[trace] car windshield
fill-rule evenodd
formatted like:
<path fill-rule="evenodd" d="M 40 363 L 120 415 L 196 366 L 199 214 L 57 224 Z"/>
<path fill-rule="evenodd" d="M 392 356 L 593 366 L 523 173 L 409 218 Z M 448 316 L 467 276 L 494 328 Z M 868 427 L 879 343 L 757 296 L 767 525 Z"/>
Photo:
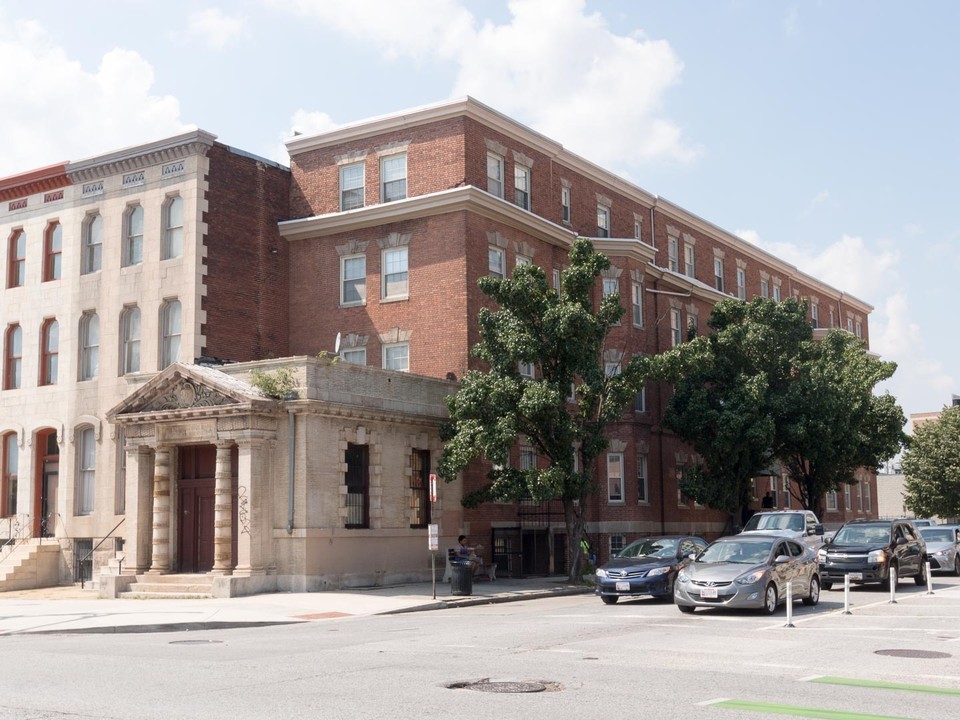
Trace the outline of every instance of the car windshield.
<path fill-rule="evenodd" d="M 852 525 L 842 527 L 835 536 L 833 542 L 838 545 L 865 545 L 878 543 L 883 544 L 889 541 L 889 526 L 860 526 Z"/>
<path fill-rule="evenodd" d="M 803 531 L 805 527 L 804 518 L 798 513 L 784 514 L 758 513 L 752 516 L 745 525 L 744 530 L 770 530 L 775 529 L 780 530 Z"/>
<path fill-rule="evenodd" d="M 754 565 L 766 561 L 770 552 L 773 540 L 763 541 L 727 541 L 714 543 L 707 547 L 696 559 L 699 563 L 719 563 L 723 562 Z"/>
<path fill-rule="evenodd" d="M 947 528 L 937 528 L 932 527 L 928 528 L 920 528 L 920 534 L 924 540 L 930 542 L 954 542 L 956 539 L 955 531 Z"/>
<path fill-rule="evenodd" d="M 618 557 L 630 558 L 639 557 L 668 558 L 676 556 L 677 540 L 668 538 L 647 538 L 635 541 L 627 546 L 623 551 L 619 553 Z"/>

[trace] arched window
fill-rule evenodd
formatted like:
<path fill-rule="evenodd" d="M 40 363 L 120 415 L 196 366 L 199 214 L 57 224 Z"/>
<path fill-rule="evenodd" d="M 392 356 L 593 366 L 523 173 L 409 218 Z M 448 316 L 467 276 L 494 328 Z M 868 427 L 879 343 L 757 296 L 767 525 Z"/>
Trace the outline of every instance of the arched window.
<path fill-rule="evenodd" d="M 163 369 L 179 359 L 182 321 L 181 310 L 181 304 L 177 299 L 166 301 L 161 308 L 160 315 L 161 341 L 160 347 L 161 351 L 159 369 Z"/>
<path fill-rule="evenodd" d="M 79 377 L 81 381 L 94 379 L 98 376 L 99 353 L 99 320 L 97 314 L 93 311 L 82 314 L 79 327 L 80 349 Z"/>
<path fill-rule="evenodd" d="M 124 216 L 124 231 L 123 266 L 139 265 L 143 259 L 143 239 L 144 213 L 141 205 L 133 205 L 128 208 Z"/>
<path fill-rule="evenodd" d="M 121 364 L 122 374 L 126 374 L 140 372 L 140 311 L 138 307 L 132 306 L 124 309 L 121 315 L 120 329 L 121 343 Z"/>
<path fill-rule="evenodd" d="M 182 256 L 183 251 L 184 229 L 184 213 L 183 200 L 179 195 L 168 198 L 163 207 L 163 230 L 162 259 L 168 259 Z"/>
<path fill-rule="evenodd" d="M 44 321 L 41 331 L 41 366 L 40 385 L 53 385 L 57 383 L 58 375 L 59 331 L 59 326 L 56 319 L 51 318 Z"/>
<path fill-rule="evenodd" d="M 8 272 L 7 287 L 11 288 L 23 286 L 25 281 L 26 236 L 23 230 L 15 230 L 9 239 L 8 256 Z"/>
<path fill-rule="evenodd" d="M 76 515 L 88 515 L 92 513 L 94 508 L 95 470 L 96 457 L 94 428 L 89 426 L 78 429 L 76 437 L 77 467 L 75 495 Z"/>
<path fill-rule="evenodd" d="M 103 219 L 97 212 L 86 217 L 82 230 L 82 273 L 87 274 L 101 270 L 101 262 L 103 231 Z"/>
<path fill-rule="evenodd" d="M 43 281 L 50 281 L 59 279 L 61 275 L 62 233 L 62 225 L 58 222 L 52 222 L 48 226 L 45 233 L 44 246 L 44 258 Z"/>
<path fill-rule="evenodd" d="M 10 432 L 0 437 L 0 469 L 2 473 L 0 480 L 0 516 L 8 517 L 17 514 L 18 457 L 19 450 L 16 433 Z"/>
<path fill-rule="evenodd" d="M 21 387 L 22 354 L 22 329 L 17 323 L 7 327 L 4 346 L 5 350 L 4 375 L 3 389 L 17 389 Z"/>

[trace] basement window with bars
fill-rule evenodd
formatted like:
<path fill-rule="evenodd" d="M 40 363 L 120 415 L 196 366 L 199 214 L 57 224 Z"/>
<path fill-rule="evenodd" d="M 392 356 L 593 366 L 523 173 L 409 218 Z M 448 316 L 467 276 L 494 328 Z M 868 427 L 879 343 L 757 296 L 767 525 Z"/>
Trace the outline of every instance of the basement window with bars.
<path fill-rule="evenodd" d="M 430 455 L 429 450 L 413 449 L 411 457 L 411 507 L 410 528 L 425 528 L 431 523 L 431 509 L 429 493 L 429 485 Z"/>

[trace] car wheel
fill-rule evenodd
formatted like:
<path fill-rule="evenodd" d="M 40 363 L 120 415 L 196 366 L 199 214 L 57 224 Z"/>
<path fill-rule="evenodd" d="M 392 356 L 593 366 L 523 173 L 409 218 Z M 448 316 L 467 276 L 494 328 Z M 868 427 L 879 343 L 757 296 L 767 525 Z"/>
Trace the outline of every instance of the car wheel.
<path fill-rule="evenodd" d="M 808 596 L 802 599 L 803 604 L 809 606 L 815 606 L 818 604 L 820 595 L 820 582 L 818 577 L 815 575 L 811 578 Z"/>
<path fill-rule="evenodd" d="M 924 586 L 927 584 L 927 580 L 926 561 L 922 559 L 919 572 L 914 576 L 914 581 L 917 586 Z"/>
<path fill-rule="evenodd" d="M 954 569 L 953 574 L 960 577 L 960 552 L 955 557 L 954 565 Z"/>
<path fill-rule="evenodd" d="M 677 608 L 683 613 L 687 614 L 691 614 L 695 612 L 695 606 L 691 606 L 687 605 L 677 604 Z"/>
<path fill-rule="evenodd" d="M 601 598 L 604 604 L 611 605 L 616 604 L 618 600 L 618 596 L 602 595 Z"/>
<path fill-rule="evenodd" d="M 773 583 L 769 583 L 764 591 L 764 599 L 763 612 L 767 615 L 773 615 L 776 611 L 778 604 L 778 595 L 776 587 Z"/>
<path fill-rule="evenodd" d="M 830 581 L 823 581 L 821 584 L 822 589 L 827 591 L 832 590 L 834 584 Z"/>

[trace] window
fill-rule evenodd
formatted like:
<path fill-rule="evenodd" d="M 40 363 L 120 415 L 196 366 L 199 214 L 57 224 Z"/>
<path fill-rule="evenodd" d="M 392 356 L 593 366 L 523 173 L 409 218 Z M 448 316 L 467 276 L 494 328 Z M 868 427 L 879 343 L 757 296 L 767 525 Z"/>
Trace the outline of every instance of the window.
<path fill-rule="evenodd" d="M 561 289 L 561 271 L 555 268 L 552 271 L 553 288 L 559 296 Z"/>
<path fill-rule="evenodd" d="M 516 164 L 514 167 L 514 184 L 515 186 L 514 201 L 516 205 L 526 210 L 530 210 L 531 172 L 529 168 Z"/>
<path fill-rule="evenodd" d="M 144 219 L 142 206 L 135 205 L 128 208 L 124 217 L 124 234 L 123 257 L 122 261 L 124 266 L 136 265 L 142 263 L 143 257 L 143 227 Z"/>
<path fill-rule="evenodd" d="M 736 274 L 737 284 L 737 297 L 741 300 L 746 300 L 745 271 L 743 268 L 737 268 Z"/>
<path fill-rule="evenodd" d="M 602 238 L 606 238 L 610 237 L 610 212 L 609 208 L 602 206 L 597 206 L 597 237 Z"/>
<path fill-rule="evenodd" d="M 19 325 L 14 324 L 7 327 L 5 342 L 4 390 L 21 388 L 22 356 L 22 330 Z"/>
<path fill-rule="evenodd" d="M 835 320 L 834 308 L 831 306 L 829 310 L 829 316 L 830 328 L 832 329 L 836 327 Z"/>
<path fill-rule="evenodd" d="M 682 463 L 675 466 L 675 472 L 677 483 L 677 496 L 678 506 L 687 506 L 689 503 L 689 499 L 683 492 L 682 484 L 685 473 L 685 467 Z"/>
<path fill-rule="evenodd" d="M 126 461 L 125 434 L 123 426 L 115 426 L 116 436 L 115 445 L 117 454 L 116 463 L 116 472 L 114 494 L 114 515 L 125 515 L 126 485 Z"/>
<path fill-rule="evenodd" d="M 345 211 L 363 207 L 365 199 L 364 172 L 364 162 L 340 166 L 340 210 Z"/>
<path fill-rule="evenodd" d="M 160 312 L 161 345 L 160 362 L 160 370 L 179 360 L 182 328 L 182 310 L 180 302 L 174 299 L 166 301 L 162 306 Z"/>
<path fill-rule="evenodd" d="M 838 496 L 836 491 L 831 491 L 826 494 L 826 509 L 832 511 L 836 511 L 838 508 Z"/>
<path fill-rule="evenodd" d="M 634 235 L 635 239 L 640 240 L 642 239 L 642 224 L 639 219 L 635 219 L 634 228 Z"/>
<path fill-rule="evenodd" d="M 852 509 L 851 496 L 851 486 L 848 484 L 844 484 L 844 491 L 845 509 L 848 511 Z"/>
<path fill-rule="evenodd" d="M 695 277 L 695 247 L 690 244 L 685 244 L 684 248 L 685 250 L 685 274 L 689 277 Z"/>
<path fill-rule="evenodd" d="M 566 187 L 561 187 L 561 217 L 563 223 L 570 223 L 570 203 L 571 197 L 570 192 L 570 188 Z"/>
<path fill-rule="evenodd" d="M 765 279 L 761 279 L 760 286 L 760 295 L 765 298 L 769 297 L 769 282 Z"/>
<path fill-rule="evenodd" d="M 18 461 L 18 450 L 17 433 L 10 432 L 2 436 L 2 444 L 0 448 L 2 455 L 0 459 L 2 463 L 2 477 L 0 477 L 0 501 L 2 505 L 0 509 L 0 516 L 7 517 L 17 514 Z"/>
<path fill-rule="evenodd" d="M 343 361 L 350 364 L 366 365 L 366 348 L 342 349 L 340 355 Z"/>
<path fill-rule="evenodd" d="M 619 293 L 618 278 L 604 278 L 602 282 L 602 296 L 605 298 L 615 293 Z"/>
<path fill-rule="evenodd" d="M 723 264 L 723 260 L 720 258 L 714 258 L 714 264 L 715 286 L 718 291 L 722 292 L 724 291 Z"/>
<path fill-rule="evenodd" d="M 490 246 L 488 249 L 488 273 L 492 276 L 501 278 L 505 278 L 505 252 L 500 248 Z"/>
<path fill-rule="evenodd" d="M 864 509 L 867 513 L 871 512 L 872 507 L 871 492 L 871 487 L 869 481 L 864 482 Z"/>
<path fill-rule="evenodd" d="M 788 510 L 791 506 L 790 479 L 786 474 L 782 477 L 783 507 Z"/>
<path fill-rule="evenodd" d="M 382 289 L 384 299 L 393 298 L 402 298 L 408 296 L 408 249 L 406 246 L 383 250 L 383 266 Z"/>
<path fill-rule="evenodd" d="M 384 203 L 405 199 L 407 195 L 407 153 L 402 153 L 381 158 L 381 196 Z"/>
<path fill-rule="evenodd" d="M 59 330 L 57 319 L 46 319 L 41 328 L 41 364 L 40 385 L 53 385 L 57 384 L 58 374 Z"/>
<path fill-rule="evenodd" d="M 862 338 L 862 325 L 861 321 L 856 321 L 855 326 L 855 334 L 857 338 Z"/>
<path fill-rule="evenodd" d="M 99 322 L 98 315 L 93 311 L 83 313 L 79 324 L 80 352 L 79 380 L 84 381 L 94 379 L 98 376 L 99 351 Z"/>
<path fill-rule="evenodd" d="M 341 305 L 355 305 L 364 304 L 366 299 L 365 284 L 366 276 L 365 255 L 355 255 L 354 256 L 342 257 L 340 262 L 341 268 L 341 294 L 340 301 Z"/>
<path fill-rule="evenodd" d="M 529 446 L 521 446 L 519 460 L 519 469 L 522 471 L 537 470 L 537 458 L 535 450 Z"/>
<path fill-rule="evenodd" d="M 11 288 L 24 286 L 25 280 L 26 236 L 23 230 L 15 230 L 9 240 L 8 263 L 8 276 L 7 287 Z"/>
<path fill-rule="evenodd" d="M 409 348 L 408 343 L 398 343 L 383 346 L 383 368 L 393 370 L 405 372 L 409 371 Z"/>
<path fill-rule="evenodd" d="M 62 226 L 57 221 L 49 224 L 45 232 L 44 249 L 44 257 L 43 280 L 48 281 L 60 279 L 61 275 L 62 235 Z"/>
<path fill-rule="evenodd" d="M 646 412 L 646 389 L 645 386 L 640 388 L 640 391 L 635 395 L 634 404 L 634 412 L 641 413 Z"/>
<path fill-rule="evenodd" d="M 674 347 L 682 343 L 682 333 L 681 310 L 678 308 L 672 308 L 670 312 L 671 332 L 671 346 Z"/>
<path fill-rule="evenodd" d="M 346 497 L 346 515 L 345 528 L 369 528 L 369 454 L 367 445 L 357 445 L 349 442 L 345 454 L 346 471 L 345 475 Z"/>
<path fill-rule="evenodd" d="M 140 372 L 140 345 L 141 333 L 140 310 L 135 305 L 124 309 L 121 314 L 120 321 L 121 355 L 121 374 L 127 374 Z"/>
<path fill-rule="evenodd" d="M 95 473 L 95 436 L 93 427 L 85 427 L 77 431 L 76 443 L 77 453 L 77 481 L 75 494 L 76 500 L 76 515 L 87 515 L 92 514 L 94 507 Z"/>
<path fill-rule="evenodd" d="M 82 253 L 81 270 L 83 274 L 87 274 L 99 271 L 101 267 L 101 261 L 103 230 L 103 219 L 97 212 L 85 218 L 82 230 Z"/>
<path fill-rule="evenodd" d="M 642 328 L 644 324 L 643 321 L 643 286 L 639 283 L 632 283 L 632 322 L 635 327 Z"/>
<path fill-rule="evenodd" d="M 611 534 L 609 537 L 609 541 L 610 555 L 611 557 L 622 552 L 626 544 L 626 540 L 624 534 Z"/>
<path fill-rule="evenodd" d="M 608 378 L 619 376 L 621 371 L 620 362 L 605 362 L 604 367 L 605 377 Z"/>
<path fill-rule="evenodd" d="M 847 331 L 852 334 L 853 334 L 854 330 L 853 323 L 853 319 L 849 317 L 847 319 Z"/>
<path fill-rule="evenodd" d="M 698 334 L 698 315 L 692 313 L 688 313 L 687 325 L 688 331 L 688 339 L 695 338 Z"/>
<path fill-rule="evenodd" d="M 411 456 L 411 479 L 410 483 L 411 495 L 411 503 L 410 528 L 426 528 L 431 521 L 430 484 L 430 454 L 428 450 L 414 449 Z"/>
<path fill-rule="evenodd" d="M 814 329 L 819 328 L 819 312 L 817 304 L 811 304 L 811 324 Z"/>
<path fill-rule="evenodd" d="M 183 254 L 184 236 L 184 203 L 180 195 L 170 197 L 165 201 L 163 209 L 163 236 L 162 259 L 169 259 L 179 257 Z"/>
<path fill-rule="evenodd" d="M 858 482 L 856 487 L 857 489 L 857 512 L 862 513 L 864 508 L 863 501 L 863 492 L 862 488 L 863 486 L 862 482 Z"/>
<path fill-rule="evenodd" d="M 779 478 L 770 476 L 769 481 L 769 488 L 772 501 L 772 508 L 780 508 L 779 493 L 779 484 L 778 482 Z"/>
<path fill-rule="evenodd" d="M 535 364 L 527 362 L 520 361 L 518 364 L 518 371 L 521 376 L 533 379 L 535 376 Z"/>
<path fill-rule="evenodd" d="M 521 255 L 516 255 L 516 266 L 524 266 L 532 264 L 532 259 L 528 257 Z"/>
<path fill-rule="evenodd" d="M 487 153 L 487 176 L 488 192 L 498 197 L 503 198 L 503 158 L 493 153 Z"/>
<path fill-rule="evenodd" d="M 648 471 L 647 470 L 647 453 L 637 453 L 637 476 L 638 498 L 638 504 L 644 504 L 649 503 Z"/>
<path fill-rule="evenodd" d="M 678 238 L 672 237 L 668 237 L 668 269 L 674 272 L 679 272 L 679 260 L 678 255 L 679 251 L 678 244 L 679 246 Z"/>
<path fill-rule="evenodd" d="M 781 299 L 781 288 L 779 284 L 774 284 L 773 291 L 773 298 L 775 302 L 779 302 Z"/>
<path fill-rule="evenodd" d="M 607 453 L 608 501 L 612 503 L 621 503 L 624 501 L 623 488 L 623 453 Z"/>

